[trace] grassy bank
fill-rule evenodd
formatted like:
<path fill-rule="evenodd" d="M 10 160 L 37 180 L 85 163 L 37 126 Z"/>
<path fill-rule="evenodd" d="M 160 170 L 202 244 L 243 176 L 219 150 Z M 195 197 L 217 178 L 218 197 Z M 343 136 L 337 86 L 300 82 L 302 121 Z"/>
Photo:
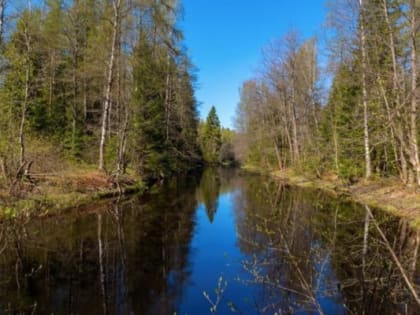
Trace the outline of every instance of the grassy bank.
<path fill-rule="evenodd" d="M 97 171 L 95 168 L 86 166 L 50 174 L 37 174 L 32 178 L 36 183 L 22 182 L 19 188 L 19 192 L 15 196 L 11 196 L 7 189 L 0 190 L 0 220 L 9 217 L 15 217 L 19 216 L 30 217 L 35 217 L 51 215 L 63 212 L 67 209 L 85 205 L 101 199 L 110 198 L 118 195 L 120 191 L 126 194 L 144 191 L 147 187 L 139 177 L 132 174 L 124 175 L 120 180 L 120 188 L 115 184 L 106 173 Z"/>
<path fill-rule="evenodd" d="M 332 175 L 319 178 L 312 175 L 303 175 L 290 170 L 275 171 L 269 172 L 260 171 L 258 168 L 248 166 L 243 169 L 249 172 L 257 172 L 272 176 L 293 185 L 320 189 L 336 196 L 342 196 L 353 200 L 360 203 L 384 210 L 397 216 L 407 218 L 413 227 L 420 228 L 420 192 L 418 188 L 405 186 L 396 178 L 374 178 L 371 180 L 366 180 L 362 179 L 355 184 L 349 184 Z"/>

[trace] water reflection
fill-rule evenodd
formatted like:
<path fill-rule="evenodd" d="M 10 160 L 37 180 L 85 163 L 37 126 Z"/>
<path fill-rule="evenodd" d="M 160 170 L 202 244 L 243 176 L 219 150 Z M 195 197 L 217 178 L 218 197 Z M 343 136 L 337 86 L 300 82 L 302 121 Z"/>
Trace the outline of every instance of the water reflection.
<path fill-rule="evenodd" d="M 208 169 L 200 176 L 174 180 L 147 197 L 113 201 L 92 206 L 57 217 L 32 221 L 18 220 L 3 222 L 0 226 L 0 314 L 180 314 L 211 314 L 211 309 L 217 314 L 352 314 L 419 314 L 419 308 L 401 273 L 401 267 L 418 295 L 420 279 L 418 264 L 420 233 L 409 228 L 407 222 L 390 217 L 381 212 L 374 212 L 373 218 L 367 209 L 349 202 L 338 201 L 317 191 L 293 188 L 258 176 L 240 175 L 234 170 Z M 383 230 L 387 245 L 377 228 L 377 224 Z"/>
<path fill-rule="evenodd" d="M 239 232 L 239 247 L 250 256 L 243 264 L 252 276 L 251 282 L 261 286 L 261 290 L 258 307 L 261 313 L 311 312 L 333 314 L 418 314 L 420 308 L 409 293 L 399 270 L 375 227 L 371 224 L 365 208 L 351 203 L 338 202 L 318 192 L 292 188 L 270 182 L 263 184 L 257 179 L 247 179 L 243 190 L 236 200 L 237 223 Z M 410 275 L 410 281 L 416 284 L 418 293 L 419 275 L 416 265 L 419 242 L 419 232 L 409 231 L 404 220 L 400 222 L 378 211 L 374 216 L 386 235 L 404 268 Z"/>
<path fill-rule="evenodd" d="M 204 171 L 201 177 L 200 184 L 200 188 L 198 191 L 198 200 L 202 201 L 205 207 L 206 213 L 210 222 L 213 222 L 215 214 L 218 208 L 218 200 L 220 192 L 220 187 L 221 185 L 219 172 L 215 169 L 208 168 Z"/>
<path fill-rule="evenodd" d="M 10 313 L 67 314 L 171 314 L 176 311 L 177 304 L 189 273 L 187 258 L 189 250 L 189 243 L 193 232 L 196 203 L 194 181 L 186 185 L 173 183 L 166 186 L 164 195 L 151 195 L 147 201 L 135 198 L 127 202 L 115 202 L 88 209 L 89 214 L 75 213 L 66 216 L 30 222 L 3 222 L 2 227 L 2 244 L 6 245 L 0 259 L 0 308 L 5 314 Z"/>

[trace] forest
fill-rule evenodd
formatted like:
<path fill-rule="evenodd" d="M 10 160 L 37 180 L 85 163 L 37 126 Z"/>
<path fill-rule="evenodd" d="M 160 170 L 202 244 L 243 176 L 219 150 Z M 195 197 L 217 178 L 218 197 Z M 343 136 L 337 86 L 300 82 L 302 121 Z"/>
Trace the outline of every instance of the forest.
<path fill-rule="evenodd" d="M 45 195 L 54 194 L 54 190 L 42 188 L 42 184 L 65 187 L 64 192 L 94 190 L 101 186 L 119 186 L 121 182 L 129 183 L 166 178 L 174 174 L 198 168 L 206 164 L 251 166 L 260 170 L 292 170 L 298 173 L 312 174 L 320 178 L 336 178 L 352 183 L 362 178 L 370 179 L 396 177 L 409 186 L 420 186 L 418 91 L 420 3 L 415 0 L 344 0 L 327 2 L 328 14 L 321 36 L 305 38 L 294 29 L 269 43 L 263 50 L 262 60 L 254 76 L 242 84 L 235 120 L 235 131 L 222 127 L 214 105 L 204 120 L 199 119 L 199 102 L 194 95 L 197 89 L 197 70 L 191 61 L 179 23 L 182 18 L 182 4 L 174 0 L 103 1 L 95 0 L 72 1 L 58 0 L 12 2 L 0 0 L 0 108 L 0 182 L 2 196 L 20 197 L 37 190 Z M 81 182 L 73 177 L 85 177 Z"/>
<path fill-rule="evenodd" d="M 320 177 L 331 175 L 353 182 L 360 178 L 399 177 L 401 182 L 414 186 L 420 185 L 420 170 L 418 142 L 419 134 L 418 122 L 419 84 L 418 74 L 420 62 L 418 47 L 420 36 L 420 2 L 415 0 L 406 1 L 396 0 L 364 0 L 354 1 L 341 0 L 328 2 L 328 17 L 325 23 L 324 35 L 319 38 L 303 39 L 295 29 L 271 43 L 263 50 L 263 58 L 256 76 L 243 83 L 241 90 L 241 101 L 237 108 L 236 127 L 238 134 L 236 149 L 241 160 L 267 169 L 293 168 L 301 172 L 309 172 Z"/>
<path fill-rule="evenodd" d="M 200 5 L 194 14 L 200 15 L 204 1 L 158 0 L 0 0 L 0 314 L 252 314 L 418 314 L 420 303 L 420 117 L 419 113 L 420 89 L 420 0 L 326 0 L 326 19 L 317 36 L 308 37 L 305 30 L 292 29 L 262 47 L 262 58 L 255 71 L 241 77 L 238 104 L 205 104 L 210 110 L 201 110 L 199 71 L 187 46 L 187 28 L 183 29 L 183 4 Z M 241 1 L 210 1 L 217 11 L 207 16 L 216 24 L 224 14 L 235 33 L 250 23 L 257 31 L 246 39 L 265 37 L 258 24 L 269 10 L 278 14 L 278 6 L 310 11 L 306 6 L 316 1 Z M 216 51 L 226 60 L 230 53 L 205 30 L 228 39 L 228 49 L 239 42 L 218 31 L 221 25 L 204 25 L 198 20 L 199 41 L 210 45 L 207 66 L 217 59 Z M 232 129 L 223 124 L 227 106 L 237 106 Z M 234 82 L 234 70 L 221 63 L 218 74 Z M 247 59 L 236 51 L 233 59 Z M 250 12 L 256 21 L 246 18 Z"/>
<path fill-rule="evenodd" d="M 182 12 L 181 4 L 172 0 L 159 1 L 151 0 L 129 1 L 120 0 L 104 1 L 93 0 L 75 1 L 56 0 L 15 2 L 0 0 L 1 66 L 0 106 L 2 114 L 0 118 L 0 147 L 1 185 L 15 195 L 21 194 L 23 190 L 33 189 L 37 177 L 82 168 L 87 172 L 97 169 L 113 182 L 119 181 L 127 172 L 141 178 L 160 178 L 201 166 L 204 160 L 210 163 L 219 163 L 219 151 L 225 152 L 225 161 L 233 161 L 232 131 L 222 129 L 214 106 L 207 120 L 199 124 L 198 103 L 195 98 L 196 70 L 190 60 L 183 42 L 183 32 L 177 25 Z"/>
<path fill-rule="evenodd" d="M 31 180 L 29 174 L 49 174 L 83 166 L 90 170 L 97 169 L 114 178 L 121 176 L 129 169 L 136 174 L 146 174 L 151 177 L 162 176 L 185 169 L 202 161 L 201 154 L 197 141 L 198 123 L 197 103 L 194 96 L 195 70 L 189 59 L 182 41 L 183 35 L 177 24 L 180 9 L 175 1 L 126 1 L 122 0 L 102 1 L 95 0 L 73 1 L 55 0 L 26 2 L 16 2 L 1 0 L 0 5 L 0 32 L 1 36 L 0 141 L 1 184 L 13 190 L 23 181 Z"/>

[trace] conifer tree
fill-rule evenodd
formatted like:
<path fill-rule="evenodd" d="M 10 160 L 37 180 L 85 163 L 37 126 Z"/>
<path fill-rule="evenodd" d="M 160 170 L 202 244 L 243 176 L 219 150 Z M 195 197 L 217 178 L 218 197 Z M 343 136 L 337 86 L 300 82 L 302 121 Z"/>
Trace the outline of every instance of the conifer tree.
<path fill-rule="evenodd" d="M 203 154 L 204 159 L 209 163 L 218 163 L 219 159 L 219 155 L 222 142 L 221 137 L 221 133 L 220 122 L 216 110 L 214 106 L 212 106 L 208 114 L 205 122 L 202 128 L 201 143 Z"/>

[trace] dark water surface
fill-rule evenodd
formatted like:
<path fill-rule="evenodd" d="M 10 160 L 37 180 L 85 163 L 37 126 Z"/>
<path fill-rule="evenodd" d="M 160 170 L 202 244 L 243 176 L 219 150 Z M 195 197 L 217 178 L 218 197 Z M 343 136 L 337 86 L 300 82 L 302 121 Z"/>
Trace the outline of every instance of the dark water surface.
<path fill-rule="evenodd" d="M 126 314 L 169 315 L 243 314 L 420 314 L 420 310 L 390 253 L 392 248 L 418 295 L 420 282 L 419 261 L 420 233 L 409 229 L 407 222 L 376 211 L 373 218 L 365 207 L 331 198 L 317 191 L 290 187 L 263 177 L 238 174 L 235 170 L 208 169 L 201 175 L 175 180 L 145 197 L 134 197 L 127 200 L 101 203 L 57 217 L 34 220 L 30 222 L 4 222 L 0 227 L 0 314 Z M 389 242 L 389 249 L 377 230 L 377 222 Z"/>

